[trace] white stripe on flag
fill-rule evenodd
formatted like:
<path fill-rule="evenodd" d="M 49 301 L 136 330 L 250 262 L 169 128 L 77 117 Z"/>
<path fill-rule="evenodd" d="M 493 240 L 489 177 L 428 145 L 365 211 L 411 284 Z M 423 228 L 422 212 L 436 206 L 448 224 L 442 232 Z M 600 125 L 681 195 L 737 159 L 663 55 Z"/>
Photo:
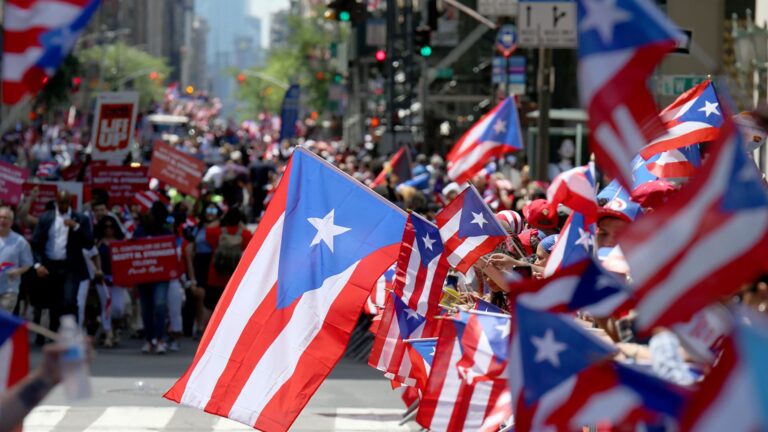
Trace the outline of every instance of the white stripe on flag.
<path fill-rule="evenodd" d="M 228 310 L 224 315 L 205 352 L 191 374 L 181 400 L 182 404 L 196 407 L 203 409 L 207 404 L 218 380 L 227 365 L 238 338 L 250 319 L 252 314 L 267 295 L 277 279 L 279 256 L 284 220 L 284 213 L 275 223 L 251 263 L 233 297 Z"/>
<path fill-rule="evenodd" d="M 458 266 L 461 261 L 469 254 L 486 240 L 490 237 L 483 234 L 483 236 L 468 237 L 464 239 L 460 245 L 449 255 L 447 259 L 450 265 L 454 267 Z"/>
<path fill-rule="evenodd" d="M 639 406 L 642 406 L 643 402 L 635 393 L 624 387 L 615 387 L 610 390 L 596 393 L 591 396 L 586 404 L 570 420 L 570 425 L 573 430 L 577 430 L 584 425 L 592 425 L 610 420 L 618 421 L 624 418 Z"/>
<path fill-rule="evenodd" d="M 622 67 L 624 67 L 629 60 L 634 54 L 634 50 L 626 49 L 619 51 L 614 51 L 598 54 L 593 54 L 585 57 L 579 60 L 577 73 L 580 99 L 582 106 L 588 106 L 595 93 L 604 87 L 607 82 L 615 76 Z"/>
<path fill-rule="evenodd" d="M 393 308 L 392 311 L 392 319 L 389 326 L 385 342 L 383 343 L 382 350 L 378 360 L 377 369 L 384 371 L 387 370 L 393 355 L 397 340 L 399 336 L 399 323 Z"/>
<path fill-rule="evenodd" d="M 493 387 L 493 381 L 480 381 L 474 385 L 470 403 L 468 407 L 463 427 L 464 430 L 478 430 L 482 425 L 485 418 L 485 413 L 487 409 Z"/>
<path fill-rule="evenodd" d="M 502 145 L 502 143 L 491 141 L 483 141 L 478 144 L 470 151 L 454 162 L 448 170 L 448 176 L 455 179 L 481 161 L 486 154 L 493 149 Z"/>
<path fill-rule="evenodd" d="M 6 81 L 16 82 L 20 82 L 28 69 L 39 61 L 43 54 L 43 49 L 38 47 L 30 47 L 22 53 L 3 53 L 4 57 L 2 61 L 3 66 L 2 79 Z"/>
<path fill-rule="evenodd" d="M 459 209 L 447 222 L 446 224 L 439 228 L 441 239 L 444 245 L 454 234 L 458 232 L 462 215 L 463 209 Z"/>
<path fill-rule="evenodd" d="M 440 260 L 440 256 L 436 256 L 428 265 L 421 298 L 419 300 L 416 311 L 423 316 L 427 314 L 429 295 L 432 291 L 433 287 L 432 286 L 437 268 Z M 435 287 L 435 289 L 440 290 L 443 288 L 441 287 Z"/>
<path fill-rule="evenodd" d="M 665 134 L 653 140 L 649 145 L 652 145 L 679 137 L 697 130 L 711 128 L 712 125 L 703 122 L 687 121 L 686 122 L 676 125 L 668 129 Z"/>
<path fill-rule="evenodd" d="M 534 292 L 520 294 L 518 297 L 519 302 L 529 308 L 536 310 L 548 310 L 555 306 L 563 304 L 568 304 L 573 297 L 576 286 L 579 281 L 579 277 L 574 276 L 565 277 L 554 279 L 539 290 Z"/>
<path fill-rule="evenodd" d="M 411 298 L 415 289 L 418 270 L 420 266 L 421 257 L 416 243 L 417 239 L 414 239 L 406 270 L 405 281 L 402 290 L 402 295 L 401 300 L 406 304 L 410 304 Z"/>
<path fill-rule="evenodd" d="M 257 364 L 252 372 L 229 413 L 230 418 L 250 425 L 254 424 L 266 405 L 277 392 L 292 376 L 300 359 L 323 325 L 328 311 L 347 284 L 360 261 L 357 261 L 343 272 L 327 278 L 320 288 L 304 293 L 299 299 L 290 320 L 271 344 Z M 304 359 L 305 363 L 313 359 Z"/>
<path fill-rule="evenodd" d="M 675 266 L 668 276 L 647 293 L 637 306 L 637 323 L 641 328 L 645 328 L 656 320 L 663 312 L 668 311 L 671 306 L 694 285 L 722 266 L 722 263 L 728 263 L 748 250 L 761 240 L 760 236 L 742 235 L 745 226 L 754 232 L 765 232 L 768 221 L 768 213 L 762 208 L 752 210 L 743 210 L 735 214 L 724 223 L 691 245 L 691 248 Z"/>
<path fill-rule="evenodd" d="M 37 27 L 44 28 L 53 28 L 68 24 L 75 20 L 82 12 L 82 8 L 73 4 L 59 1 L 43 0 L 39 0 L 34 2 L 32 7 L 27 9 L 20 8 L 10 3 L 6 2 L 4 14 L 5 15 L 3 24 L 6 32 L 18 32 Z"/>
<path fill-rule="evenodd" d="M 462 381 L 455 366 L 461 357 L 461 352 L 458 341 L 456 339 L 453 344 L 448 369 L 445 374 L 443 385 L 436 404 L 434 414 L 429 429 L 434 430 L 446 430 L 449 424 L 461 385 Z"/>
<path fill-rule="evenodd" d="M 701 414 L 691 429 L 696 432 L 748 431 L 753 430 L 759 430 L 762 422 L 759 416 L 760 410 L 756 403 L 756 396 L 753 390 L 752 380 L 742 364 L 736 366 L 723 386 L 718 392 L 711 404 Z"/>

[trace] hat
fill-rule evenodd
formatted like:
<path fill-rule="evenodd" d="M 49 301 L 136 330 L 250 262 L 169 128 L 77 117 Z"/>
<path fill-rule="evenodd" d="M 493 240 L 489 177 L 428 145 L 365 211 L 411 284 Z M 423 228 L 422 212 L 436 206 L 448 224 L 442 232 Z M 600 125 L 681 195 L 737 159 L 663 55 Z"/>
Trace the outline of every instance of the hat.
<path fill-rule="evenodd" d="M 522 218 L 518 212 L 511 210 L 504 210 L 499 212 L 495 215 L 498 220 L 507 223 L 510 227 L 510 231 L 515 234 L 519 234 L 523 228 L 523 223 Z"/>
<path fill-rule="evenodd" d="M 676 189 L 672 184 L 664 180 L 657 180 L 645 183 L 635 188 L 631 195 L 631 200 L 639 204 L 643 208 L 656 208 L 662 205 Z"/>
<path fill-rule="evenodd" d="M 452 192 L 459 193 L 461 192 L 461 188 L 458 183 L 454 182 L 451 182 L 443 188 L 442 192 L 443 196 L 447 196 L 448 195 Z"/>
<path fill-rule="evenodd" d="M 556 228 L 558 223 L 558 216 L 555 208 L 547 201 L 543 199 L 538 199 L 531 202 L 523 208 L 523 214 L 529 226 L 543 230 Z"/>
<path fill-rule="evenodd" d="M 521 232 L 518 236 L 523 246 L 524 252 L 527 256 L 533 255 L 535 251 L 533 249 L 532 242 L 532 238 L 538 238 L 538 230 L 534 229 L 526 229 Z"/>
<path fill-rule="evenodd" d="M 608 200 L 602 207 L 598 208 L 598 221 L 605 218 L 616 218 L 628 222 L 632 222 L 640 215 L 642 211 L 639 205 L 631 200 L 628 192 L 615 181 L 613 181 L 604 189 L 598 195 L 598 199 L 604 198 Z"/>
<path fill-rule="evenodd" d="M 551 253 L 552 250 L 559 236 L 556 234 L 552 235 L 550 235 L 544 238 L 539 244 L 547 253 Z"/>

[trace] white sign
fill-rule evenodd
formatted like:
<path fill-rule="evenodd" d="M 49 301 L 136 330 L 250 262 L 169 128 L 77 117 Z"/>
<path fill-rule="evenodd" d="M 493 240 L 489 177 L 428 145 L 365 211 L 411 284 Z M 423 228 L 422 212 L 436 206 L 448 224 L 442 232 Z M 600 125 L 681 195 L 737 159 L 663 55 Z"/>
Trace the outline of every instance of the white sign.
<path fill-rule="evenodd" d="M 97 94 L 97 100 L 91 139 L 92 160 L 105 160 L 115 164 L 121 164 L 130 150 L 130 145 L 135 127 L 139 98 L 138 92 L 105 92 Z"/>
<path fill-rule="evenodd" d="M 575 2 L 567 1 L 528 1 L 520 0 L 518 7 L 518 43 L 520 47 L 529 48 L 543 47 L 548 48 L 577 48 L 578 35 L 577 28 L 577 10 Z"/>
<path fill-rule="evenodd" d="M 478 0 L 478 11 L 481 15 L 488 16 L 514 16 L 517 14 L 518 6 L 518 0 Z"/>

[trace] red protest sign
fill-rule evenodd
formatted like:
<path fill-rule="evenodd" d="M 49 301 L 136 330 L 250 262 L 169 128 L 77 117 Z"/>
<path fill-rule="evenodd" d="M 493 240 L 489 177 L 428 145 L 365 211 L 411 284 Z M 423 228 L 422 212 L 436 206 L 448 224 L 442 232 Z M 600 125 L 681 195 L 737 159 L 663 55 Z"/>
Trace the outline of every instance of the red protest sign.
<path fill-rule="evenodd" d="M 148 176 L 156 178 L 161 182 L 169 184 L 185 194 L 190 195 L 196 198 L 199 194 L 198 186 L 204 174 L 205 166 L 203 162 L 164 143 L 159 143 L 154 147 Z"/>
<path fill-rule="evenodd" d="M 149 184 L 148 169 L 144 167 L 108 166 L 93 166 L 91 172 L 91 188 L 97 188 L 105 190 L 109 195 L 109 203 L 118 205 L 129 204 L 132 200 L 133 196 L 138 192 L 144 191 L 149 189 Z"/>
<path fill-rule="evenodd" d="M 28 177 L 29 175 L 29 171 L 4 162 L 0 162 L 0 201 L 7 204 L 15 205 L 19 203 L 22 192 L 22 186 Z"/>
<path fill-rule="evenodd" d="M 153 237 L 115 242 L 110 244 L 110 250 L 114 285 L 121 286 L 133 286 L 137 284 L 167 281 L 178 277 L 178 264 L 175 237 L 170 236 Z"/>
<path fill-rule="evenodd" d="M 24 183 L 22 189 L 24 196 L 31 196 L 33 190 L 37 188 L 37 195 L 31 205 L 29 212 L 32 216 L 38 217 L 44 213 L 46 204 L 52 201 L 55 201 L 58 190 L 57 184 L 48 183 L 44 184 L 30 183 Z"/>
<path fill-rule="evenodd" d="M 138 103 L 138 92 L 107 92 L 98 94 L 94 120 L 92 140 L 94 146 L 92 156 L 93 160 L 106 160 L 115 163 L 121 163 L 128 153 L 131 136 L 135 126 Z"/>

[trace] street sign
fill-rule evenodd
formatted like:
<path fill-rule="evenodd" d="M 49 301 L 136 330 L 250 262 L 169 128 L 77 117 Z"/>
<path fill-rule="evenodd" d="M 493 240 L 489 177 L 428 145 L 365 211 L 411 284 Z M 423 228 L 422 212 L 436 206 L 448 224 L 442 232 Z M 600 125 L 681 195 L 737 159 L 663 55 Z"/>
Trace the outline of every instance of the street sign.
<path fill-rule="evenodd" d="M 526 91 L 526 58 L 523 56 L 512 56 L 508 58 L 498 56 L 493 58 L 492 63 L 492 84 L 499 85 L 508 84 L 508 94 L 524 95 Z M 505 76 L 504 71 L 506 67 L 507 75 Z"/>
<path fill-rule="evenodd" d="M 656 87 L 658 95 L 667 96 L 678 96 L 687 90 L 699 84 L 707 79 L 707 76 L 701 75 L 662 75 L 657 78 Z"/>
<path fill-rule="evenodd" d="M 515 16 L 518 10 L 517 8 L 518 0 L 478 0 L 477 4 L 478 6 L 478 11 L 481 15 L 488 16 Z"/>
<path fill-rule="evenodd" d="M 496 49 L 505 57 L 509 57 L 517 49 L 517 33 L 514 25 L 510 24 L 506 24 L 501 27 L 497 33 L 496 42 Z"/>
<path fill-rule="evenodd" d="M 571 1 L 542 1 L 520 0 L 518 4 L 518 46 L 526 48 L 577 48 L 577 16 L 576 3 Z"/>

